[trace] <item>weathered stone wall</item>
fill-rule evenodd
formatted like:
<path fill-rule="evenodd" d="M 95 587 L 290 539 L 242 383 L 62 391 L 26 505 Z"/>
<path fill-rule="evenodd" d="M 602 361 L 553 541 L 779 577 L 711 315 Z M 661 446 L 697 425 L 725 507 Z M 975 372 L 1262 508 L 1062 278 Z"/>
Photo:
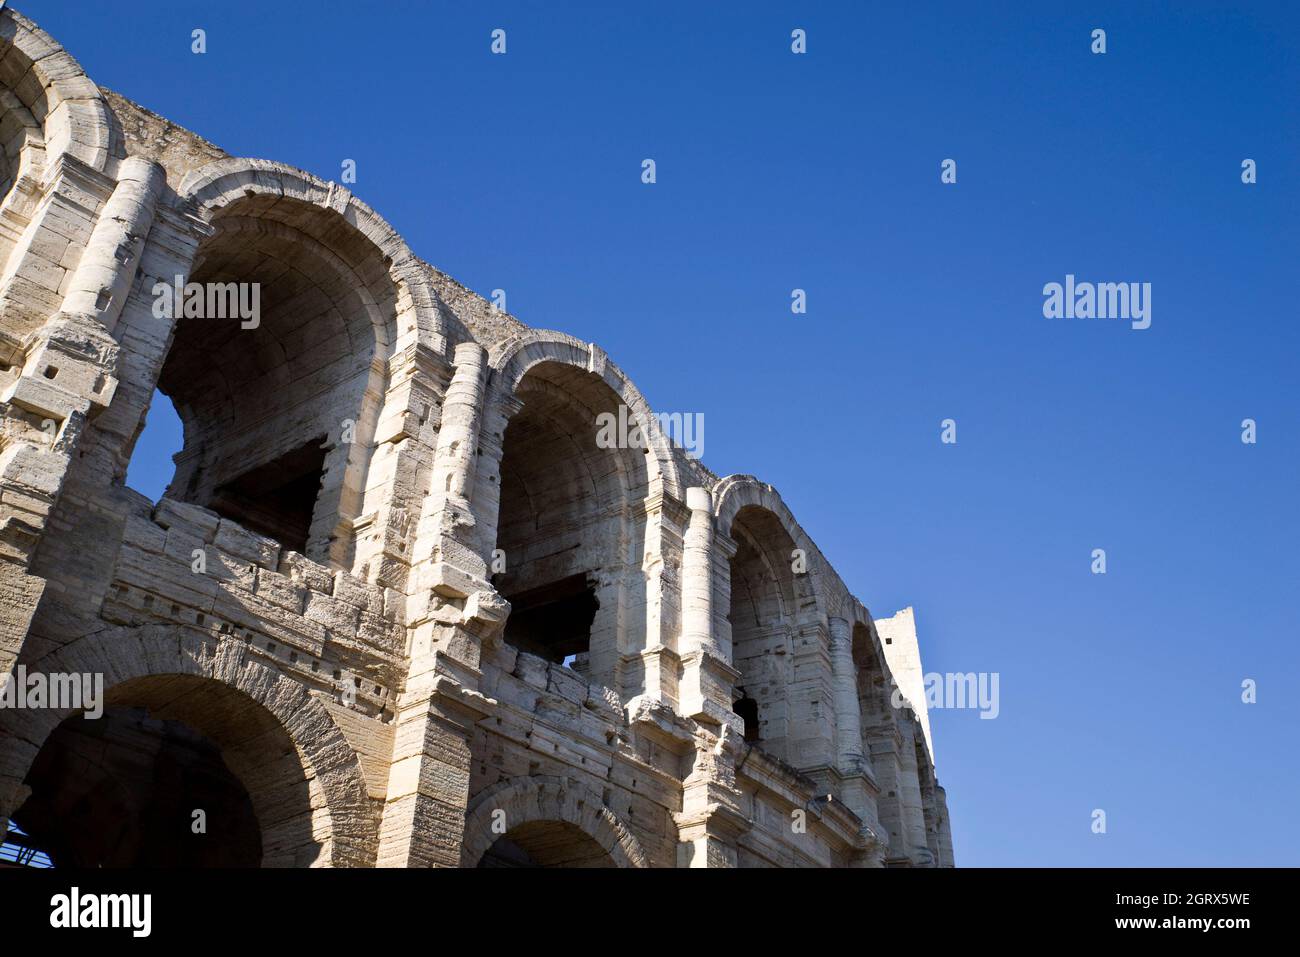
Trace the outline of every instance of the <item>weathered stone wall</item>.
<path fill-rule="evenodd" d="M 174 826 L 178 859 L 290 866 L 951 866 L 947 799 L 934 774 L 927 715 L 891 703 L 893 672 L 921 673 L 914 628 L 901 660 L 771 487 L 750 476 L 717 477 L 666 439 L 637 388 L 597 345 L 526 326 L 417 258 L 389 225 L 345 188 L 272 161 L 238 158 L 88 80 L 73 58 L 10 7 L 0 17 L 0 675 L 99 675 L 107 720 L 97 725 L 83 702 L 0 708 L 0 830 L 12 816 L 69 861 L 116 864 L 154 859 Z M 186 432 L 170 489 L 156 504 L 124 486 L 126 467 L 157 388 L 175 402 Z M 158 303 L 179 282 L 257 294 L 257 316 L 194 314 Z M 229 835 L 224 857 L 193 841 L 186 821 L 145 821 L 145 807 L 185 807 L 192 793 L 212 805 L 211 838 Z M 642 442 L 602 442 L 598 424 L 607 414 L 640 427 Z M 120 829 L 111 853 L 89 836 Z"/>

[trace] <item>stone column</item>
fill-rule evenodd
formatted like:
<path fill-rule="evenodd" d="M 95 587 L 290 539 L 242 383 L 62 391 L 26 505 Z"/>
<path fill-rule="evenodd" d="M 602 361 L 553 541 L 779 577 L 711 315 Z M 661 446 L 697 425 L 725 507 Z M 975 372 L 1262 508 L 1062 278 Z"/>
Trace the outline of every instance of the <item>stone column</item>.
<path fill-rule="evenodd" d="M 410 659 L 404 687 L 398 700 L 393 752 L 377 864 L 390 867 L 458 867 L 461 863 L 474 734 L 477 722 L 492 712 L 495 702 L 479 693 L 483 642 L 498 640 L 510 608 L 486 581 L 487 565 L 479 553 L 473 506 L 479 426 L 483 412 L 486 368 L 483 347 L 471 342 L 456 346 L 453 372 L 447 388 L 433 458 L 430 492 L 424 504 L 414 549 L 418 557 L 407 596 L 407 621 Z"/>
<path fill-rule="evenodd" d="M 114 327 L 135 274 L 165 178 L 160 165 L 138 157 L 129 157 L 121 163 L 117 185 L 103 208 L 71 281 L 62 311 L 96 316 L 110 332 Z"/>
<path fill-rule="evenodd" d="M 925 825 L 922 794 L 917 761 L 915 736 L 919 733 L 919 725 L 909 711 L 904 711 L 899 721 L 902 740 L 898 760 L 898 791 L 901 805 L 903 837 L 906 844 L 906 852 L 915 866 L 933 866 L 934 859 L 928 845 Z"/>
<path fill-rule="evenodd" d="M 376 864 L 381 867 L 460 867 L 471 772 L 471 746 L 474 724 L 490 712 L 490 701 L 437 673 L 435 654 L 418 664 L 425 672 L 408 680 L 408 687 L 398 700 L 393 754 Z"/>
<path fill-rule="evenodd" d="M 835 720 L 836 766 L 841 782 L 841 800 L 868 826 L 877 823 L 874 804 L 869 795 L 869 787 L 864 766 L 861 711 L 857 685 L 857 672 L 853 657 L 851 626 L 846 619 L 831 616 L 829 623 Z"/>
<path fill-rule="evenodd" d="M 442 414 L 434 452 L 430 492 L 422 510 L 414 548 L 417 570 L 411 590 L 417 605 L 408 612 L 412 622 L 424 611 L 420 605 L 431 588 L 446 597 L 459 598 L 487 588 L 488 566 L 480 550 L 472 501 L 475 484 L 477 446 L 485 392 L 485 352 L 476 342 L 458 344 L 454 352 L 454 370 L 444 398 Z"/>
<path fill-rule="evenodd" d="M 868 731 L 867 742 L 870 749 L 870 758 L 879 788 L 877 811 L 883 838 L 888 842 L 888 859 L 894 863 L 907 863 L 906 828 L 900 792 L 899 747 L 897 732 L 891 728 L 879 728 Z"/>
<path fill-rule="evenodd" d="M 633 702 L 640 697 L 659 702 L 678 710 L 682 676 L 681 649 L 681 571 L 683 564 L 684 539 L 690 513 L 683 503 L 663 491 L 663 479 L 654 478 L 644 504 L 644 545 L 640 573 L 644 583 L 644 606 L 632 608 L 620 636 L 620 692 Z"/>
<path fill-rule="evenodd" d="M 713 532 L 712 499 L 708 490 L 700 486 L 686 489 L 686 500 L 690 515 L 684 539 L 681 582 L 682 604 L 682 651 L 686 653 L 702 649 L 712 649 L 716 647 L 713 636 L 712 552 Z"/>
<path fill-rule="evenodd" d="M 856 680 L 856 670 L 853 658 L 850 623 L 843 618 L 831 617 L 829 622 L 836 728 L 836 751 L 837 767 L 843 775 L 859 774 L 863 762 L 861 713 Z"/>
<path fill-rule="evenodd" d="M 479 421 L 483 406 L 485 353 L 482 347 L 473 341 L 456 345 L 454 353 L 454 373 L 446 394 L 436 447 L 434 470 L 434 494 L 462 502 L 468 502 L 473 484 Z"/>
<path fill-rule="evenodd" d="M 738 868 L 738 839 L 752 824 L 741 808 L 741 795 L 735 787 L 735 764 L 740 738 L 731 726 L 723 724 L 717 736 L 702 728 L 696 732 L 694 758 L 691 769 L 684 780 L 682 810 L 673 816 L 678 829 L 677 866 L 685 868 Z"/>
<path fill-rule="evenodd" d="M 708 490 L 701 487 L 690 487 L 685 494 L 690 515 L 684 538 L 681 577 L 681 628 L 679 651 L 682 663 L 682 677 L 679 689 L 680 709 L 683 714 L 710 725 L 733 724 L 738 720 L 732 711 L 731 690 L 739 674 L 728 662 L 714 635 L 713 582 L 714 567 L 712 498 Z"/>
<path fill-rule="evenodd" d="M 471 774 L 472 746 L 476 722 L 491 714 L 496 703 L 478 692 L 482 642 L 493 640 L 503 626 L 510 607 L 493 592 L 472 593 L 463 603 L 432 601 L 426 616 L 414 629 L 415 650 L 397 703 L 393 749 L 376 865 L 386 867 L 460 867 Z"/>
<path fill-rule="evenodd" d="M 831 777 L 835 774 L 836 756 L 834 698 L 828 634 L 824 619 L 819 620 L 811 613 L 806 613 L 796 624 L 790 682 L 787 691 L 789 717 L 786 761 L 831 791 Z"/>

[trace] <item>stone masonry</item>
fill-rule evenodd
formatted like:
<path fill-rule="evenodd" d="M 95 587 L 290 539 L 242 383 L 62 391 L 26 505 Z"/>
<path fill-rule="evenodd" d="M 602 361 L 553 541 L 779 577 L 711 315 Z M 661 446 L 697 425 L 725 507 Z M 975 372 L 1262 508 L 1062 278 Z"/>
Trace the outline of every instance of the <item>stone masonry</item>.
<path fill-rule="evenodd" d="M 0 709 L 0 835 L 12 819 L 57 865 L 857 867 L 953 865 L 947 805 L 934 769 L 912 610 L 879 629 L 770 486 L 747 474 L 719 478 L 668 440 L 636 387 L 598 345 L 525 325 L 417 258 L 388 224 L 344 187 L 271 160 L 237 158 L 91 81 L 56 41 L 8 6 L 0 14 L 0 676 L 103 676 L 103 715 L 94 719 L 66 701 Z M 123 482 L 156 388 L 172 399 L 185 427 L 167 494 L 153 503 Z M 614 449 L 597 440 L 597 417 L 622 412 L 646 438 Z M 213 313 L 229 290 L 259 293 L 257 325 Z M 158 306 L 177 279 L 211 292 L 198 314 Z M 891 704 L 894 679 L 917 708 Z"/>

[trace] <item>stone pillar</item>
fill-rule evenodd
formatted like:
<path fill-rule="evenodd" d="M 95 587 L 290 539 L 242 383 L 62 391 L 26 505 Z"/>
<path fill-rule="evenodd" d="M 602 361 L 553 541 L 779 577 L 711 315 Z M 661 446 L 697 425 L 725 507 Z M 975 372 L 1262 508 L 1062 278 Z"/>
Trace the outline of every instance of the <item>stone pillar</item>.
<path fill-rule="evenodd" d="M 434 452 L 430 493 L 425 501 L 413 547 L 416 562 L 408 592 L 408 622 L 419 622 L 426 613 L 431 590 L 444 598 L 461 599 L 488 588 L 488 566 L 480 550 L 472 501 L 475 483 L 477 442 L 484 401 L 485 375 L 484 350 L 475 342 L 457 345 L 454 355 L 455 367 L 446 393 Z"/>
<path fill-rule="evenodd" d="M 850 623 L 843 618 L 831 617 L 829 623 L 836 725 L 836 756 L 838 769 L 844 775 L 859 774 L 863 760 L 861 711 L 856 681 L 856 669 L 853 657 Z"/>
<path fill-rule="evenodd" d="M 454 353 L 454 373 L 446 394 L 436 447 L 434 470 L 434 495 L 447 497 L 459 503 L 468 503 L 473 486 L 478 430 L 483 404 L 485 380 L 485 352 L 476 342 L 467 342 L 456 346 Z"/>
<path fill-rule="evenodd" d="M 378 504 L 374 525 L 368 529 L 354 528 L 356 543 L 353 568 L 368 567 L 370 580 L 406 593 L 413 559 L 412 545 L 421 508 L 432 481 L 436 435 L 441 422 L 441 408 L 453 369 L 445 355 L 420 343 L 412 343 L 389 359 L 389 387 L 381 403 L 374 439 L 375 450 L 390 444 L 393 449 L 366 472 L 364 501 Z"/>
<path fill-rule="evenodd" d="M 489 700 L 468 691 L 449 678 L 438 674 L 437 653 L 411 665 L 423 672 L 408 679 L 408 687 L 398 700 L 393 752 L 385 807 L 380 829 L 377 867 L 460 867 L 471 771 L 471 746 L 474 724 L 491 711 Z"/>
<path fill-rule="evenodd" d="M 685 492 L 690 515 L 684 538 L 681 577 L 681 629 L 679 649 L 682 665 L 682 677 L 679 689 L 680 709 L 683 714 L 710 725 L 733 724 L 738 720 L 732 711 L 731 690 L 739 674 L 726 660 L 726 656 L 714 635 L 713 579 L 714 572 L 712 499 L 708 489 L 693 486 Z"/>
<path fill-rule="evenodd" d="M 712 552 L 713 532 L 712 499 L 708 490 L 700 486 L 686 489 L 686 500 L 690 516 L 684 539 L 681 580 L 682 606 L 682 650 L 685 654 L 696 650 L 716 647 L 713 636 Z"/>
<path fill-rule="evenodd" d="M 162 169 L 156 163 L 137 157 L 129 157 L 121 163 L 118 182 L 100 215 L 74 274 L 63 304 L 63 312 L 92 315 L 98 318 L 109 332 L 113 330 L 134 277 L 165 179 Z"/>
<path fill-rule="evenodd" d="M 797 769 L 807 774 L 829 790 L 836 763 L 835 720 L 834 698 L 828 634 L 824 621 L 807 614 L 798 625 L 795 633 L 791 677 L 787 690 L 789 717 L 786 760 Z"/>
<path fill-rule="evenodd" d="M 846 619 L 831 616 L 829 624 L 835 721 L 836 767 L 840 777 L 842 801 L 868 826 L 878 824 L 864 765 L 861 712 L 857 684 L 857 672 L 853 656 L 851 625 Z"/>
<path fill-rule="evenodd" d="M 479 693 L 483 644 L 499 639 L 510 608 L 487 581 L 487 565 L 480 551 L 474 511 L 479 433 L 485 398 L 486 354 L 476 342 L 456 346 L 452 376 L 446 391 L 433 458 L 430 492 L 424 504 L 415 545 L 418 563 L 408 581 L 407 618 L 410 664 L 398 704 L 389 784 L 380 832 L 379 867 L 461 866 L 475 724 L 493 711 L 495 702 Z"/>
<path fill-rule="evenodd" d="M 476 520 L 471 507 L 475 478 L 478 435 L 484 400 L 485 376 L 485 352 L 477 343 L 467 342 L 456 346 L 454 354 L 454 371 L 446 393 L 434 455 L 430 497 L 426 505 L 417 547 L 421 549 L 420 558 L 432 562 L 433 566 L 450 565 L 461 573 L 486 581 L 488 573 L 487 563 L 479 551 L 475 533 Z"/>
<path fill-rule="evenodd" d="M 884 837 L 889 846 L 888 857 L 892 863 L 907 863 L 907 851 L 906 830 L 899 787 L 899 748 L 897 732 L 892 729 L 881 728 L 868 731 L 867 740 L 870 750 L 870 758 L 879 788 L 877 811 Z"/>
<path fill-rule="evenodd" d="M 732 726 L 724 724 L 716 736 L 703 729 L 697 732 L 694 758 L 690 772 L 684 780 L 682 811 L 673 816 L 678 829 L 677 866 L 685 868 L 738 868 L 738 838 L 752 825 L 740 807 L 740 793 L 735 787 L 735 761 L 740 739 Z"/>
<path fill-rule="evenodd" d="M 898 791 L 901 804 L 903 837 L 906 845 L 905 852 L 916 866 L 933 866 L 934 859 L 929 847 L 926 833 L 915 736 L 920 733 L 920 727 L 910 711 L 903 711 L 899 721 L 902 740 L 898 760 Z"/>
<path fill-rule="evenodd" d="M 497 543 L 500 504 L 501 466 L 504 456 L 504 440 L 510 421 L 523 407 L 522 401 L 512 395 L 504 395 L 496 388 L 486 390 L 485 407 L 480 417 L 479 442 L 474 488 L 471 497 L 476 527 L 474 538 L 476 549 L 486 562 L 490 562 Z"/>
<path fill-rule="evenodd" d="M 640 572 L 644 583 L 644 606 L 630 608 L 620 632 L 620 693 L 630 701 L 641 697 L 663 703 L 678 711 L 682 674 L 681 649 L 681 570 L 684 559 L 684 539 L 690 513 L 683 503 L 663 491 L 663 478 L 654 478 L 644 504 L 644 542 Z"/>
<path fill-rule="evenodd" d="M 469 794 L 474 727 L 479 720 L 492 713 L 495 703 L 478 692 L 482 642 L 496 640 L 510 607 L 493 592 L 477 592 L 462 600 L 442 602 L 435 595 L 422 621 L 414 623 L 414 651 L 396 708 L 394 743 L 376 865 L 386 867 L 460 867 Z"/>

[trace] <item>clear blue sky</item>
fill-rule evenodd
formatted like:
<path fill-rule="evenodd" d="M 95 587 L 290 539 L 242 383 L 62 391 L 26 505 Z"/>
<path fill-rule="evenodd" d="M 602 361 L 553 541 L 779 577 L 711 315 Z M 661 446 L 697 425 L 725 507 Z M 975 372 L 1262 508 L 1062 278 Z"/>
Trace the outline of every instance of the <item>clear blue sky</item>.
<path fill-rule="evenodd" d="M 233 152 L 285 161 L 337 180 L 343 158 L 358 161 L 356 193 L 389 220 L 418 254 L 481 293 L 505 287 L 511 311 L 533 326 L 559 329 L 602 344 L 659 410 L 705 413 L 705 459 L 717 473 L 749 472 L 773 483 L 855 592 L 879 617 L 915 605 L 927 669 L 1001 673 L 1001 716 L 952 711 L 933 714 L 940 779 L 948 790 L 959 865 L 1300 864 L 1297 749 L 1300 412 L 1297 408 L 1300 18 L 1292 4 L 1251 4 L 1245 13 L 1203 3 L 841 4 L 573 4 L 139 3 L 123 6 L 28 0 L 17 4 L 77 56 L 92 77 Z M 1044 319 L 1042 287 L 1069 272 L 1084 280 L 1152 282 L 1153 326 L 1139 333 L 1118 322 Z M 180 441 L 152 421 L 131 483 L 157 496 Z M 489 54 L 489 32 L 507 29 L 508 55 Z M 792 288 L 808 290 L 808 315 L 790 314 Z M 1108 574 L 1090 574 L 1091 549 L 1107 549 Z M 1259 704 L 1240 703 L 1242 679 L 1259 681 Z M 957 420 L 958 444 L 940 444 L 939 421 Z M 808 54 L 789 52 L 792 28 L 808 30 Z M 192 28 L 207 29 L 208 54 L 190 54 Z M 1107 29 L 1108 53 L 1089 53 L 1092 28 Z M 958 160 L 958 184 L 940 184 L 940 162 Z M 1240 183 L 1242 159 L 1258 161 L 1258 185 Z M 1258 444 L 1240 442 L 1244 417 L 1258 420 Z M 1108 812 L 1108 834 L 1090 833 L 1092 809 Z M 658 184 L 639 182 L 645 157 L 657 160 Z"/>

